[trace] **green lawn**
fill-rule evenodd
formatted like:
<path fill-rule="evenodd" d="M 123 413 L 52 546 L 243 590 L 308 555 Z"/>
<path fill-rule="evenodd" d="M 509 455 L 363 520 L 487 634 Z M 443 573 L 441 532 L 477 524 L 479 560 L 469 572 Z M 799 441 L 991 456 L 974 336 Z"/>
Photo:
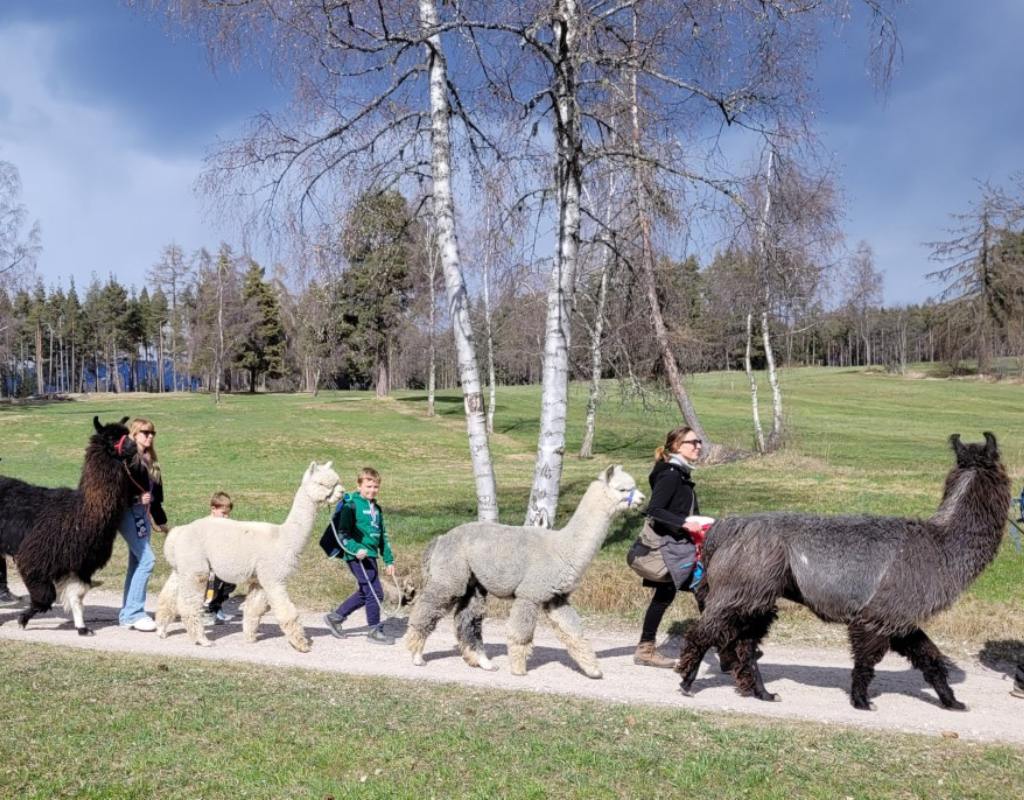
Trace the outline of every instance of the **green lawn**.
<path fill-rule="evenodd" d="M 568 699 L 316 674 L 303 671 L 100 654 L 5 642 L 2 653 L 4 684 L 0 713 L 0 798 L 204 798 L 517 797 L 998 798 L 1024 796 L 1024 752 L 1015 748 L 624 706 L 606 706 Z M 475 515 L 460 394 L 444 393 L 438 418 L 426 418 L 423 393 L 405 392 L 382 403 L 367 393 L 331 393 L 309 396 L 230 396 L 218 409 L 206 395 L 96 397 L 41 406 L 0 405 L 2 473 L 49 485 L 75 484 L 93 416 L 147 415 L 156 423 L 172 524 L 204 515 L 210 493 L 220 488 L 234 495 L 237 516 L 283 520 L 302 471 L 311 459 L 333 459 L 348 486 L 365 463 L 384 473 L 382 498 L 403 573 L 416 573 L 420 553 L 430 538 Z M 925 515 L 934 511 L 951 457 L 946 441 L 952 431 L 976 441 L 984 429 L 996 432 L 1018 491 L 1024 475 L 1024 387 L 1007 382 L 907 379 L 848 370 L 807 369 L 783 372 L 789 439 L 784 453 L 699 470 L 697 477 L 703 511 L 716 515 L 766 509 Z M 643 405 L 609 382 L 601 412 L 594 461 L 567 458 L 560 514 L 566 519 L 589 481 L 608 463 L 622 463 L 644 484 L 654 449 L 679 418 L 668 399 L 655 393 Z M 927 627 L 950 652 L 1021 648 L 1024 560 L 1007 542 L 995 563 L 955 607 Z M 493 445 L 503 521 L 521 522 L 532 475 L 539 397 L 536 386 L 501 389 Z M 636 628 L 648 595 L 622 561 L 640 520 L 635 515 L 619 521 L 576 597 L 590 621 Z M 692 378 L 693 396 L 711 437 L 736 447 L 750 446 L 749 402 L 744 375 L 719 373 Z M 334 603 L 351 588 L 314 545 L 308 547 L 289 589 L 300 604 L 319 609 Z M 786 609 L 771 636 L 842 644 L 842 628 L 822 626 L 800 610 Z M 568 450 L 573 453 L 581 438 L 585 387 L 573 386 Z M 121 584 L 126 552 L 119 541 L 112 562 L 101 574 L 109 587 Z M 686 598 L 671 609 L 675 625 L 694 614 Z M 167 570 L 161 559 L 151 589 L 159 589 Z"/>
<path fill-rule="evenodd" d="M 75 484 L 94 413 L 105 419 L 127 414 L 153 418 L 158 429 L 157 446 L 166 476 L 167 509 L 172 525 L 205 514 L 210 493 L 221 488 L 234 496 L 236 517 L 283 520 L 304 467 L 313 459 L 332 459 L 349 488 L 359 467 L 373 464 L 384 476 L 381 498 L 402 573 L 417 573 L 421 549 L 433 537 L 476 515 L 460 392 L 441 393 L 437 417 L 427 418 L 423 392 L 400 392 L 384 402 L 362 392 L 326 392 L 315 398 L 305 395 L 228 395 L 219 408 L 205 395 L 94 396 L 80 401 L 34 406 L 0 405 L 2 473 L 49 485 Z M 1010 382 L 910 379 L 855 370 L 801 369 L 782 372 L 788 434 L 787 449 L 777 455 L 700 469 L 697 478 L 702 510 L 713 515 L 775 509 L 927 515 L 936 508 L 943 479 L 952 462 L 947 440 L 952 431 L 976 441 L 984 429 L 996 432 L 1017 491 L 1024 479 L 1024 386 Z M 559 525 L 568 517 L 589 481 L 608 463 L 623 463 L 645 488 L 654 448 L 678 421 L 678 412 L 666 396 L 653 390 L 644 401 L 623 396 L 618 384 L 608 381 L 599 416 L 593 461 L 575 458 L 582 435 L 586 386 L 573 384 Z M 538 429 L 539 387 L 500 388 L 492 446 L 503 522 L 521 523 L 530 486 Z M 965 610 L 937 621 L 937 636 L 978 644 L 990 637 L 1006 638 L 1024 600 L 1024 560 L 1007 541 L 997 561 L 968 592 Z M 605 614 L 630 625 L 645 605 L 647 595 L 624 565 L 624 554 L 639 525 L 638 514 L 620 518 L 576 598 L 584 612 Z M 691 378 L 692 395 L 710 437 L 746 449 L 752 440 L 746 377 L 741 373 L 717 373 Z M 307 548 L 291 589 L 296 601 L 311 607 L 325 607 L 348 591 L 346 580 L 313 544 Z M 110 587 L 122 581 L 126 552 L 118 541 L 113 561 L 100 576 Z M 690 603 L 679 603 L 673 612 L 679 620 L 693 613 Z M 167 569 L 160 560 L 152 587 L 159 588 Z M 788 612 L 777 635 L 787 635 L 786 618 L 800 619 Z"/>
<path fill-rule="evenodd" d="M 596 703 L 570 698 L 321 674 L 304 670 L 104 654 L 5 642 L 4 735 L 0 737 L 0 794 L 13 800 L 64 798 L 119 800 L 342 798 L 689 798 L 693 797 L 828 800 L 839 798 L 969 798 L 999 800 L 1024 796 L 1024 750 L 889 733 L 873 733 L 808 724 L 722 718 L 673 710 Z"/>

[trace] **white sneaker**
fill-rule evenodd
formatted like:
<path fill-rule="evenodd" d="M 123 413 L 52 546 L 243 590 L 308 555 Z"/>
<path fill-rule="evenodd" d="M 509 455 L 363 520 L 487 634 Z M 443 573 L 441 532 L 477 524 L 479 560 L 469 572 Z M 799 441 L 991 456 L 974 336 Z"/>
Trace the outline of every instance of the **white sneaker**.
<path fill-rule="evenodd" d="M 147 632 L 151 632 L 156 630 L 156 625 L 154 620 L 149 615 L 142 617 L 129 625 L 129 628 L 140 631 Z"/>

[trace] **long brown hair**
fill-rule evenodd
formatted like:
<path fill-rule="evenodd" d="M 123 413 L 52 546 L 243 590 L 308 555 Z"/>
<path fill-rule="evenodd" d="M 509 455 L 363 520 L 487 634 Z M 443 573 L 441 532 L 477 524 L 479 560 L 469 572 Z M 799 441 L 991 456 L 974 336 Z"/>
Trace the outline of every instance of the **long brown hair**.
<path fill-rule="evenodd" d="M 683 425 L 669 431 L 666 436 L 665 445 L 655 449 L 655 459 L 658 461 L 668 461 L 671 456 L 675 453 L 678 445 L 686 435 L 692 431 L 692 427 L 687 425 Z"/>
<path fill-rule="evenodd" d="M 159 482 L 161 481 L 161 469 L 153 439 L 146 453 L 140 447 L 139 452 L 139 460 L 146 468 L 152 480 Z M 155 426 L 150 420 L 138 417 L 131 420 L 129 427 L 129 436 L 134 440 L 136 434 L 144 428 L 149 428 L 155 431 Z"/>

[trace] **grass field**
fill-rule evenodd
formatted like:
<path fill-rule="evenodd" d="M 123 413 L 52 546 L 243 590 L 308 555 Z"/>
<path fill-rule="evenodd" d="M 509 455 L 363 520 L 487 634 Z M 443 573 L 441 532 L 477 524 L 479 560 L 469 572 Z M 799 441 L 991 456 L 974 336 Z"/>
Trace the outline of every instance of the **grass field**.
<path fill-rule="evenodd" d="M 49 485 L 75 484 L 94 413 L 105 419 L 127 414 L 153 418 L 159 433 L 156 442 L 166 477 L 167 509 L 172 525 L 206 514 L 209 495 L 218 488 L 230 492 L 239 518 L 284 519 L 303 469 L 311 459 L 332 459 L 349 489 L 359 466 L 373 464 L 384 476 L 381 500 L 402 573 L 418 573 L 419 556 L 429 539 L 476 515 L 460 393 L 441 394 L 438 417 L 426 417 L 424 393 L 402 392 L 382 402 L 369 393 L 326 392 L 315 398 L 305 395 L 228 396 L 218 408 L 207 395 L 92 396 L 75 402 L 0 407 L 2 473 Z M 937 505 L 943 477 L 952 463 L 947 438 L 953 431 L 978 440 L 983 430 L 995 431 L 1018 492 L 1024 475 L 1024 386 L 1009 382 L 989 383 L 972 380 L 913 380 L 855 370 L 800 369 L 782 372 L 789 439 L 783 453 L 699 470 L 697 478 L 702 511 L 714 515 L 776 509 L 830 512 L 929 515 Z M 568 517 L 589 481 L 608 463 L 623 463 L 645 488 L 653 451 L 679 414 L 665 396 L 653 394 L 644 402 L 622 396 L 616 384 L 608 382 L 600 413 L 593 461 L 566 457 L 559 525 Z M 1007 540 L 998 558 L 955 608 L 929 626 L 934 636 L 956 650 L 974 650 L 987 640 L 1020 637 L 1016 617 L 1024 606 L 1024 559 Z M 502 521 L 521 523 L 529 491 L 538 430 L 539 388 L 512 387 L 499 390 L 493 446 Z M 620 518 L 575 598 L 582 610 L 609 624 L 635 625 L 648 597 L 623 561 L 640 523 L 638 514 Z M 736 372 L 694 376 L 691 389 L 708 434 L 716 440 L 746 448 L 751 440 L 746 377 Z M 296 602 L 314 608 L 328 606 L 350 590 L 349 580 L 312 545 L 307 548 L 291 589 Z M 820 625 L 803 612 L 788 609 L 774 636 L 841 641 L 842 630 Z M 574 454 L 582 437 L 585 386 L 572 386 L 567 451 Z M 121 585 L 126 551 L 119 540 L 111 563 L 100 576 L 110 587 Z M 677 622 L 693 615 L 693 604 L 685 598 L 670 611 Z M 159 588 L 167 568 L 160 559 L 151 588 Z"/>
<path fill-rule="evenodd" d="M 0 798 L 207 798 L 518 797 L 994 798 L 1024 797 L 1024 752 L 1015 748 L 625 706 L 605 706 L 563 698 L 321 675 L 303 671 L 67 651 L 3 642 L 3 692 L 0 706 Z M 310 460 L 332 458 L 349 487 L 359 466 L 372 463 L 385 475 L 382 497 L 402 572 L 413 572 L 429 538 L 475 515 L 460 394 L 443 394 L 438 418 L 426 418 L 424 395 L 409 392 L 382 402 L 363 392 L 304 396 L 231 396 L 218 408 L 204 395 L 98 397 L 47 405 L 0 406 L 1 472 L 48 485 L 75 484 L 92 416 L 146 415 L 155 421 L 172 525 L 202 515 L 215 488 L 233 494 L 237 516 L 283 520 L 302 472 Z M 976 441 L 984 429 L 996 432 L 1018 493 L 1024 476 L 1024 386 L 1007 382 L 907 379 L 855 371 L 809 369 L 783 372 L 789 437 L 785 452 L 704 469 L 696 474 L 703 512 L 715 515 L 765 509 L 928 515 L 935 509 L 951 456 L 945 439 L 954 431 Z M 645 485 L 653 450 L 678 417 L 668 399 L 653 395 L 645 406 L 607 384 L 593 461 L 567 458 L 560 514 L 567 518 L 588 482 L 608 463 L 622 463 Z M 1002 642 L 1020 648 L 1024 602 L 1024 558 L 1007 542 L 993 565 L 952 610 L 927 627 L 946 649 L 958 654 Z M 521 522 L 529 489 L 537 434 L 538 389 L 501 389 L 493 445 L 503 521 Z M 636 628 L 648 595 L 624 564 L 624 554 L 640 523 L 636 515 L 619 521 L 575 599 L 592 623 Z M 751 442 L 745 376 L 719 373 L 692 379 L 693 395 L 711 438 L 742 448 Z M 289 588 L 299 604 L 327 608 L 351 587 L 311 543 Z M 772 637 L 842 644 L 842 629 L 821 625 L 799 609 L 786 609 Z M 568 447 L 573 453 L 582 435 L 584 387 L 573 386 Z M 126 553 L 120 540 L 102 578 L 115 589 L 122 581 Z M 672 607 L 676 625 L 695 613 L 689 598 Z M 159 561 L 151 589 L 161 586 L 167 567 Z"/>
<path fill-rule="evenodd" d="M 749 798 L 817 800 L 916 798 L 969 798 L 999 800 L 1024 796 L 1024 750 L 897 734 L 877 734 L 812 725 L 726 718 L 661 709 L 599 704 L 570 698 L 318 674 L 300 670 L 108 655 L 5 642 L 4 735 L 0 737 L 0 794 L 12 800 L 73 798 L 100 800 L 176 800 L 322 798 L 538 798 Z"/>

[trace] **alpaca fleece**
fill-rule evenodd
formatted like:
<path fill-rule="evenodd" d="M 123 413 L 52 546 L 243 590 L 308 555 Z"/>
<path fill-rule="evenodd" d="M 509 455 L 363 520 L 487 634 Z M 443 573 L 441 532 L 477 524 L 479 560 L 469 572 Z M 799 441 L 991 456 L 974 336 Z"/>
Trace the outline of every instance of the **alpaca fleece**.
<path fill-rule="evenodd" d="M 23 628 L 34 615 L 49 611 L 60 593 L 80 635 L 93 633 L 85 626 L 82 600 L 90 587 L 92 576 L 110 559 L 119 522 L 131 500 L 134 488 L 125 465 L 138 452 L 124 424 L 129 418 L 103 426 L 95 416 L 93 422 L 95 430 L 88 443 L 78 488 L 47 488 L 0 476 L 0 553 L 13 556 L 30 595 L 31 605 L 20 615 L 19 623 Z"/>
<path fill-rule="evenodd" d="M 890 648 L 909 659 L 936 691 L 944 708 L 963 709 L 948 683 L 948 661 L 920 628 L 924 621 L 951 605 L 996 555 L 1005 528 L 1010 499 L 1010 481 L 1001 462 L 995 437 L 986 431 L 984 444 L 962 444 L 958 434 L 949 438 L 957 461 L 947 476 L 939 509 L 930 519 L 868 516 L 822 516 L 806 514 L 760 514 L 722 519 L 711 528 L 705 549 L 707 589 L 702 617 L 688 636 L 678 664 L 684 694 L 689 694 L 702 657 L 711 645 L 735 654 L 731 669 L 740 693 L 768 700 L 778 699 L 764 688 L 754 655 L 774 620 L 779 596 L 801 603 L 824 621 L 847 624 L 855 663 L 851 683 L 851 702 L 858 710 L 871 708 L 867 693 L 876 665 Z"/>

